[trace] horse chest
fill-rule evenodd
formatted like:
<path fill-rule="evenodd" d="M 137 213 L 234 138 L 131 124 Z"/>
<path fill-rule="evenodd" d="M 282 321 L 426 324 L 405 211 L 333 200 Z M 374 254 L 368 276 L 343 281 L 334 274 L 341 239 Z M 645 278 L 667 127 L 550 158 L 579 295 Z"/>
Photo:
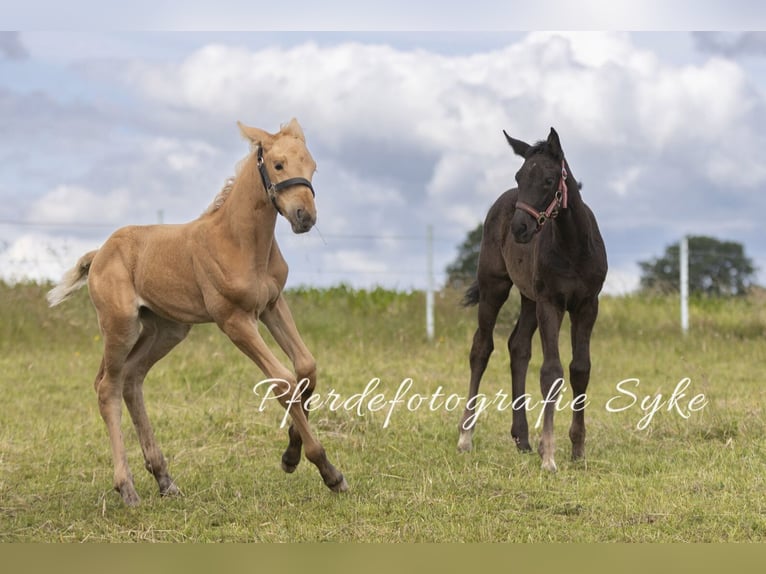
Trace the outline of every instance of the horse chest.
<path fill-rule="evenodd" d="M 259 313 L 273 303 L 279 296 L 282 286 L 275 276 L 265 273 L 244 274 L 230 281 L 220 291 L 228 301 L 245 310 Z"/>
<path fill-rule="evenodd" d="M 568 308 L 588 295 L 588 285 L 577 264 L 563 254 L 550 252 L 539 258 L 534 268 L 531 281 L 531 295 L 525 293 L 525 295 L 537 301 L 549 301 L 561 308 Z"/>

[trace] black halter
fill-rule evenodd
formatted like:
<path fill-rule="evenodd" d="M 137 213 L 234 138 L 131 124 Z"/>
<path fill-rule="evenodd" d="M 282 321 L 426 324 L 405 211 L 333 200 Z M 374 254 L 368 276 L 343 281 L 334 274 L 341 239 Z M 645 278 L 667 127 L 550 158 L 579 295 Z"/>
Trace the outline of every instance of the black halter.
<path fill-rule="evenodd" d="M 278 213 L 282 214 L 281 210 L 278 206 L 276 201 L 277 193 L 289 187 L 297 185 L 303 185 L 307 187 L 311 190 L 313 196 L 315 197 L 315 192 L 310 181 L 301 177 L 290 178 L 277 183 L 272 183 L 266 169 L 263 157 L 263 147 L 259 146 L 257 152 L 257 165 L 265 189 L 267 193 Z"/>

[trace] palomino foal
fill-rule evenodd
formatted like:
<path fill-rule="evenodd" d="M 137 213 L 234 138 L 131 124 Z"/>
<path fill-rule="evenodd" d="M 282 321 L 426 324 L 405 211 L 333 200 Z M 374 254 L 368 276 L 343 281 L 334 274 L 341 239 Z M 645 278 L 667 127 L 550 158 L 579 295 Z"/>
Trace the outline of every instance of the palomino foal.
<path fill-rule="evenodd" d="M 551 128 L 548 139 L 532 145 L 505 135 L 510 147 L 525 161 L 516 175 L 518 187 L 504 192 L 489 210 L 484 223 L 476 282 L 468 289 L 464 302 L 468 305 L 478 303 L 478 324 L 470 354 L 470 379 L 467 405 L 459 429 L 458 450 L 471 451 L 475 419 L 475 401 L 481 380 L 494 346 L 493 332 L 498 314 L 514 283 L 522 295 L 520 315 L 508 341 L 511 363 L 513 414 L 511 434 L 519 450 L 530 451 L 525 407 L 516 408 L 516 401 L 524 395 L 533 334 L 539 326 L 543 355 L 540 383 L 544 404 L 542 436 L 538 447 L 543 469 L 555 472 L 553 423 L 555 402 L 562 388 L 564 372 L 559 353 L 559 333 L 565 313 L 569 313 L 571 321 L 572 360 L 569 369 L 573 398 L 573 415 L 569 433 L 572 444 L 572 459 L 584 457 L 585 424 L 582 406 L 590 375 L 590 338 L 598 313 L 598 297 L 607 273 L 607 254 L 595 217 L 583 200 L 555 130 Z"/>
<path fill-rule="evenodd" d="M 251 153 L 241 164 L 235 180 L 229 182 L 206 212 L 194 221 L 179 225 L 127 226 L 116 231 L 101 248 L 84 255 L 47 297 L 53 307 L 87 282 L 104 340 L 104 354 L 95 382 L 100 412 L 108 429 L 114 465 L 114 486 L 128 506 L 140 502 L 128 464 L 120 426 L 124 398 L 138 435 L 147 469 L 155 476 L 162 496 L 179 493 L 167 469 L 166 461 L 158 447 L 144 405 L 142 384 L 150 368 L 185 338 L 193 324 L 214 322 L 266 375 L 279 383 L 275 390 L 290 415 L 289 444 L 282 457 L 282 469 L 292 473 L 299 462 L 303 445 L 308 459 L 316 465 L 326 485 L 334 491 L 345 491 L 348 486 L 342 474 L 328 461 L 324 449 L 310 429 L 306 412 L 299 402 L 289 401 L 300 381 L 308 381 L 302 398 L 309 397 L 316 383 L 315 360 L 302 341 L 282 293 L 288 270 L 274 236 L 277 214 L 283 214 L 296 234 L 309 231 L 317 220 L 311 181 L 316 165 L 307 148 L 302 128 L 294 118 L 276 134 L 238 124 L 242 133 L 251 143 Z M 294 365 L 294 374 L 279 362 L 257 330 L 258 319 L 263 322 Z"/>

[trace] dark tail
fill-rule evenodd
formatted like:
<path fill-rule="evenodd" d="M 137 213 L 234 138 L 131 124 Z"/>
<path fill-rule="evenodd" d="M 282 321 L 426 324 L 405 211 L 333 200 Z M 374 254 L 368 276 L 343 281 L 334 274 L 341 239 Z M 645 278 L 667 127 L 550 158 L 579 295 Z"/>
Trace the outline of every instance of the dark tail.
<path fill-rule="evenodd" d="M 461 302 L 462 306 L 467 307 L 475 305 L 479 303 L 479 287 L 478 280 L 475 280 L 469 287 L 466 291 Z"/>

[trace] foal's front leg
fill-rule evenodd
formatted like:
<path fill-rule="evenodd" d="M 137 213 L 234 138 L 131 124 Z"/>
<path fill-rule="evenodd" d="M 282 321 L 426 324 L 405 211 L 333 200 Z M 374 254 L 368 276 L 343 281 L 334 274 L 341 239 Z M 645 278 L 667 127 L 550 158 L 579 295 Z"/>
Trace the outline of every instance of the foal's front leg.
<path fill-rule="evenodd" d="M 305 384 L 302 394 L 302 403 L 304 415 L 308 421 L 309 413 L 305 406 L 306 402 L 313 393 L 316 383 L 316 361 L 304 343 L 299 334 L 290 310 L 284 298 L 281 293 L 274 305 L 262 313 L 260 317 L 276 341 L 292 362 L 298 384 Z M 289 443 L 282 457 L 282 469 L 289 473 L 293 472 L 299 463 L 301 457 L 302 439 L 293 422 L 288 429 Z"/>
<path fill-rule="evenodd" d="M 275 389 L 279 401 L 288 411 L 295 427 L 303 443 L 307 459 L 316 465 L 326 486 L 337 493 L 347 490 L 348 486 L 343 476 L 328 460 L 323 447 L 312 433 L 301 402 L 295 402 L 291 400 L 298 384 L 292 373 L 281 364 L 268 347 L 258 331 L 255 317 L 250 313 L 237 309 L 230 312 L 226 318 L 218 321 L 219 326 L 243 353 L 256 363 L 266 376 L 274 380 L 277 385 Z"/>
<path fill-rule="evenodd" d="M 555 443 L 554 438 L 554 425 L 555 403 L 561 389 L 563 378 L 563 368 L 560 360 L 559 349 L 559 333 L 564 314 L 563 310 L 550 303 L 544 302 L 537 302 L 537 317 L 540 331 L 543 355 L 543 362 L 540 374 L 540 385 L 544 403 L 542 436 L 539 444 L 538 451 L 542 459 L 542 469 L 556 473 L 557 467 L 554 458 Z"/>
<path fill-rule="evenodd" d="M 585 428 L 584 411 L 576 401 L 580 397 L 585 396 L 589 381 L 591 368 L 590 351 L 590 340 L 592 332 L 598 313 L 598 296 L 586 301 L 571 315 L 571 336 L 573 357 L 570 366 L 570 377 L 573 393 L 573 404 L 577 404 L 579 408 L 574 409 L 569 434 L 572 445 L 572 459 L 577 460 L 584 457 L 586 432 Z"/>
<path fill-rule="evenodd" d="M 529 363 L 531 356 L 532 338 L 537 327 L 536 307 L 535 302 L 521 294 L 521 309 L 517 323 L 508 341 L 512 386 L 512 398 L 514 403 L 524 395 L 526 378 Z M 527 414 L 525 408 L 513 408 L 511 435 L 518 449 L 523 452 L 530 452 Z"/>

